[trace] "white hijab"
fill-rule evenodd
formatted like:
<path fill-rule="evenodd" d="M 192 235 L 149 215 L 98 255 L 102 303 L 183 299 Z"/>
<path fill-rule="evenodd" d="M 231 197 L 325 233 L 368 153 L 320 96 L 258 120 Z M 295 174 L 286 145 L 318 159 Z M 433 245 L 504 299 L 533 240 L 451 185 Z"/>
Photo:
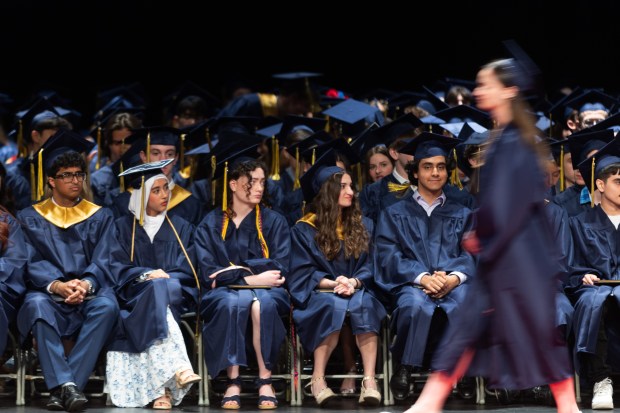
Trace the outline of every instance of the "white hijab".
<path fill-rule="evenodd" d="M 156 235 L 164 221 L 166 214 L 166 210 L 156 216 L 150 216 L 146 214 L 146 207 L 151 189 L 155 181 L 159 179 L 165 179 L 167 183 L 168 181 L 167 177 L 163 174 L 159 174 L 147 179 L 144 184 L 146 200 L 142 200 L 142 189 L 135 189 L 132 191 L 128 207 L 129 211 L 139 220 L 140 218 L 141 204 L 144 209 L 144 223 L 143 228 L 147 234 L 152 243 L 155 235 Z"/>

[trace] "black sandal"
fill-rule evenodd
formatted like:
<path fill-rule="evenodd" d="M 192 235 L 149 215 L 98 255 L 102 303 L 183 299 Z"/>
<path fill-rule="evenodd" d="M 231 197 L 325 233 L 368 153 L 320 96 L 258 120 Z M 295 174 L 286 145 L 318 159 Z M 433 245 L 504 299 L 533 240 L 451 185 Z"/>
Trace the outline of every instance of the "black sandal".
<path fill-rule="evenodd" d="M 278 408 L 278 402 L 277 398 L 273 396 L 269 396 L 259 395 L 258 405 L 258 409 L 263 410 L 272 410 Z M 261 387 L 265 385 L 269 385 L 274 393 L 275 395 L 275 390 L 272 384 L 272 378 L 270 377 L 268 378 L 258 378 L 255 382 L 257 390 L 260 390 Z M 274 404 L 265 404 L 270 402 Z"/>
<path fill-rule="evenodd" d="M 231 410 L 236 410 L 240 409 L 241 405 L 241 399 L 240 395 L 235 395 L 231 396 L 223 397 L 221 404 L 221 408 Z M 232 379 L 228 377 L 227 384 L 227 388 L 233 385 L 238 386 L 241 392 L 243 382 L 239 376 Z M 226 406 L 226 403 L 228 403 L 232 401 L 231 405 Z"/>

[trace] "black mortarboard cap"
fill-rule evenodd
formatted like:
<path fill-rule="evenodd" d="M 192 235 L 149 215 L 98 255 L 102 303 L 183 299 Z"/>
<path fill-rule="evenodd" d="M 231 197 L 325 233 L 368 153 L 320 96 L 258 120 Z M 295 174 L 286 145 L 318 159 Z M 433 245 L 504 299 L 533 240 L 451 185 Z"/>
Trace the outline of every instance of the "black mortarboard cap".
<path fill-rule="evenodd" d="M 140 164 L 127 169 L 117 175 L 120 177 L 124 177 L 134 189 L 140 189 L 143 182 L 156 175 L 163 174 L 162 169 L 173 161 L 173 159 L 168 159 L 164 160 Z"/>
<path fill-rule="evenodd" d="M 174 89 L 175 90 L 164 98 L 163 102 L 165 107 L 167 107 L 171 115 L 175 114 L 178 104 L 185 98 L 192 96 L 196 96 L 202 99 L 205 103 L 204 114 L 205 117 L 213 116 L 220 106 L 220 102 L 218 98 L 199 85 L 191 81 L 186 81 Z"/>
<path fill-rule="evenodd" d="M 487 130 L 485 127 L 475 122 L 457 122 L 453 123 L 444 123 L 440 124 L 440 127 L 451 133 L 455 137 L 462 141 L 468 137 L 471 133 L 476 132 L 483 132 Z"/>
<path fill-rule="evenodd" d="M 448 137 L 428 132 L 424 132 L 412 140 L 400 150 L 400 152 L 414 156 L 415 161 L 436 156 L 444 156 L 449 159 L 451 150 L 459 143 L 458 139 Z"/>
<path fill-rule="evenodd" d="M 352 139 L 349 143 L 352 149 L 363 159 L 368 151 L 373 147 L 378 145 L 382 145 L 379 140 L 379 137 L 373 133 L 380 127 L 376 123 L 372 123 L 361 133 L 357 136 Z"/>
<path fill-rule="evenodd" d="M 328 116 L 341 122 L 350 125 L 354 125 L 373 118 L 374 114 L 379 111 L 378 109 L 365 103 L 352 99 L 347 99 L 341 103 L 327 110 L 323 111 L 323 114 Z"/>
<path fill-rule="evenodd" d="M 488 127 L 490 122 L 490 116 L 485 112 L 468 105 L 459 105 L 436 112 L 433 116 L 444 120 L 444 123 L 469 122 L 475 122 L 484 127 Z"/>
<path fill-rule="evenodd" d="M 421 93 L 406 91 L 395 96 L 389 100 L 388 109 L 388 115 L 392 117 L 397 117 L 403 114 L 405 108 L 415 106 L 425 110 L 430 114 L 434 113 L 438 110 L 425 93 Z M 440 108 L 444 107 L 443 104 Z"/>
<path fill-rule="evenodd" d="M 401 138 L 413 138 L 416 133 L 416 129 L 421 127 L 424 125 L 421 120 L 411 113 L 408 113 L 391 122 L 380 127 L 373 132 L 374 140 L 366 150 L 378 144 L 383 144 L 388 147 Z"/>
<path fill-rule="evenodd" d="M 598 89 L 588 89 L 581 94 L 566 102 L 566 106 L 575 110 L 579 113 L 586 111 L 599 110 L 603 110 L 609 113 L 612 107 L 618 103 L 617 99 L 609 95 Z"/>
<path fill-rule="evenodd" d="M 257 159 L 260 155 L 258 151 L 258 144 L 249 144 L 241 141 L 226 149 L 227 154 L 216 158 L 217 162 L 215 172 L 212 179 L 217 179 L 224 175 L 224 169 L 227 165 L 229 172 L 233 169 L 241 162 Z"/>
<path fill-rule="evenodd" d="M 57 158 L 66 152 L 73 151 L 80 153 L 87 153 L 94 147 L 94 143 L 85 139 L 75 132 L 67 129 L 61 129 L 50 137 L 39 150 L 34 158 L 35 159 L 42 155 L 43 172 L 47 172 Z"/>
<path fill-rule="evenodd" d="M 513 79 L 515 84 L 519 89 L 520 93 L 524 96 L 543 96 L 542 85 L 542 77 L 540 69 L 531 58 L 518 44 L 514 39 L 502 41 L 504 46 L 511 56 L 513 67 Z"/>
<path fill-rule="evenodd" d="M 446 102 L 441 99 L 438 95 L 427 87 L 424 86 L 422 87 L 426 94 L 428 101 L 432 104 L 434 111 L 431 111 L 426 110 L 430 113 L 434 113 L 438 111 L 446 109 L 450 107 Z"/>
<path fill-rule="evenodd" d="M 311 149 L 305 151 L 301 154 L 307 161 L 314 153 L 316 160 L 327 152 L 333 150 L 339 155 L 344 156 L 351 165 L 361 162 L 361 159 L 358 154 L 354 151 L 344 138 L 337 138 Z"/>
<path fill-rule="evenodd" d="M 295 144 L 288 146 L 286 150 L 295 158 L 298 151 L 300 155 L 310 153 L 311 150 L 331 141 L 333 137 L 322 129 L 314 134 Z"/>
<path fill-rule="evenodd" d="M 490 136 L 490 131 L 488 130 L 484 130 L 486 131 L 472 133 L 466 140 L 462 141 L 463 146 L 464 145 L 481 145 L 485 143 L 489 138 Z"/>
<path fill-rule="evenodd" d="M 318 193 L 322 185 L 326 182 L 328 178 L 337 173 L 344 173 L 345 171 L 336 165 L 337 155 L 335 151 L 330 150 L 317 159 L 315 163 L 301 176 L 300 181 L 303 196 L 306 203 L 310 203 Z"/>
<path fill-rule="evenodd" d="M 146 102 L 144 96 L 144 87 L 138 81 L 130 84 L 118 86 L 101 91 L 97 95 L 97 107 L 100 108 L 106 105 L 109 101 L 118 96 L 127 101 L 133 106 L 144 106 Z"/>
<path fill-rule="evenodd" d="M 614 139 L 614 134 L 612 130 L 606 130 L 591 132 L 582 132 L 568 136 L 568 142 L 572 158 L 571 159 L 574 169 L 589 156 L 587 155 L 594 150 L 600 150 L 609 142 Z"/>
<path fill-rule="evenodd" d="M 141 140 L 147 143 L 145 145 L 166 145 L 179 147 L 179 139 L 182 131 L 179 129 L 167 126 L 151 126 L 153 127 L 148 127 L 132 130 L 132 138 L 133 142 Z M 151 142 L 146 142 L 148 137 Z"/>
<path fill-rule="evenodd" d="M 299 129 L 303 129 L 312 134 L 324 129 L 327 122 L 327 120 L 322 118 L 314 118 L 291 115 L 287 115 L 284 119 L 281 129 L 276 137 L 280 140 L 281 145 L 285 146 L 289 144 L 289 135 Z"/>
<path fill-rule="evenodd" d="M 567 102 L 568 102 L 578 96 L 583 92 L 578 86 L 569 94 L 563 96 L 550 106 L 547 112 L 552 122 L 558 122 L 562 123 L 569 117 L 572 111 L 571 107 L 567 106 Z"/>
<path fill-rule="evenodd" d="M 618 139 L 614 139 L 598 150 L 598 152 L 587 158 L 578 165 L 578 168 L 583 178 L 586 185 L 591 193 L 593 192 L 595 188 L 594 181 L 601 171 L 605 168 L 613 164 L 620 164 L 620 143 Z M 594 165 L 594 175 L 593 177 L 592 170 Z"/>

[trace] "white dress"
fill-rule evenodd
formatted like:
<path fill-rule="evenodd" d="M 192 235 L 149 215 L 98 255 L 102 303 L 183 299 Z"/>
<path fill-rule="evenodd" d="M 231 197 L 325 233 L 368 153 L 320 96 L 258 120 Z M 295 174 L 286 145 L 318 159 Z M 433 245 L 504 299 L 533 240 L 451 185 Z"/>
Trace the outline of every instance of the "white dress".
<path fill-rule="evenodd" d="M 107 353 L 105 393 L 107 392 L 112 403 L 118 407 L 143 407 L 159 397 L 163 396 L 166 388 L 170 390 L 173 406 L 179 405 L 191 386 L 190 384 L 181 389 L 177 387 L 175 373 L 179 371 L 192 370 L 181 331 L 171 312 L 168 307 L 167 316 L 169 335 L 166 339 L 156 341 L 153 345 L 141 353 L 134 353 L 111 351 Z"/>

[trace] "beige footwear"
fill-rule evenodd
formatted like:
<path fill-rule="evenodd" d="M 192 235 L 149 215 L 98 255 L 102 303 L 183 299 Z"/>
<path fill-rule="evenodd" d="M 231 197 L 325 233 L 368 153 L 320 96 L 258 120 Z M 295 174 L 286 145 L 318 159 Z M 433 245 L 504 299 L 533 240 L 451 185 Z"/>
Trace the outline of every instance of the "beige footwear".
<path fill-rule="evenodd" d="M 325 381 L 325 376 L 320 377 L 312 378 L 311 382 L 306 385 L 306 387 L 310 387 L 310 389 L 319 407 L 322 407 L 330 400 L 337 396 L 327 385 L 317 393 L 315 394 L 314 385 L 317 381 L 321 380 Z"/>
<path fill-rule="evenodd" d="M 374 389 L 370 389 L 365 386 L 365 381 L 369 380 L 376 381 L 375 376 L 363 376 L 361 384 L 361 391 L 359 401 L 359 403 L 368 406 L 378 406 L 381 402 L 382 398 L 381 394 L 378 390 Z"/>

